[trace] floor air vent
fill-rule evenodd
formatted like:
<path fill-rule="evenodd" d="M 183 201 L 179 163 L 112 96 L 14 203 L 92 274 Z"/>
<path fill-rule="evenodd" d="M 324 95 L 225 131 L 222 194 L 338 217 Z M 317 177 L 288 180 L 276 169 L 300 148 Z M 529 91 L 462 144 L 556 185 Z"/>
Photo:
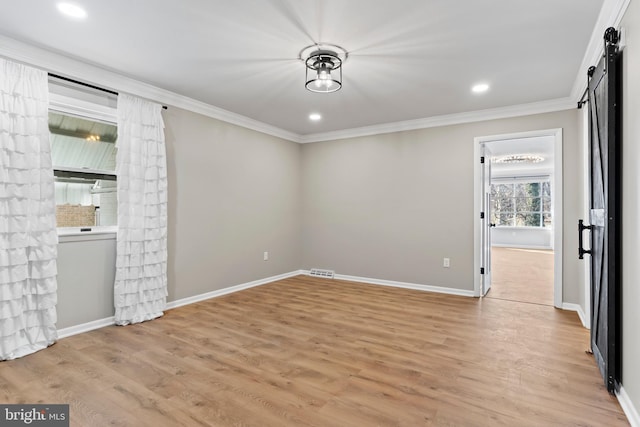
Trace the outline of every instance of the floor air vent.
<path fill-rule="evenodd" d="M 312 270 L 311 268 L 309 275 L 315 277 L 329 278 L 332 279 L 334 278 L 334 271 L 330 270 L 326 270 L 313 268 Z"/>

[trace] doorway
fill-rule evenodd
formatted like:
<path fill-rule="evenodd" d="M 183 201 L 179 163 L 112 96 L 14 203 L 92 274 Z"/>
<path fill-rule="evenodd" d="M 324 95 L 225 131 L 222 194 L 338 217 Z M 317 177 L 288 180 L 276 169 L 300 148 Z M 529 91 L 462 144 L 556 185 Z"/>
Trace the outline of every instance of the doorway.
<path fill-rule="evenodd" d="M 480 220 L 475 222 L 476 296 L 562 307 L 562 129 L 555 129 L 514 134 L 489 136 L 475 138 L 475 214 Z"/>

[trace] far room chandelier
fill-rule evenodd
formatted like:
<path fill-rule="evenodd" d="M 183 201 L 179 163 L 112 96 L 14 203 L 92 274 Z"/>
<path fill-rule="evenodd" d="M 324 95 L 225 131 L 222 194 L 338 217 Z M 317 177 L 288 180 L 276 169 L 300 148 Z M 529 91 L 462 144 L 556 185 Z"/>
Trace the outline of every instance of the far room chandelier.
<path fill-rule="evenodd" d="M 342 87 L 342 72 L 344 60 L 345 62 L 349 54 L 344 49 L 338 46 L 324 43 L 309 46 L 303 49 L 300 53 L 300 58 L 305 64 L 305 87 L 312 92 L 325 93 L 335 92 Z"/>
<path fill-rule="evenodd" d="M 519 155 L 508 155 L 500 157 L 495 157 L 491 160 L 495 163 L 538 163 L 544 161 L 544 157 L 538 155 L 528 154 L 521 154 L 523 155 L 517 154 Z"/>

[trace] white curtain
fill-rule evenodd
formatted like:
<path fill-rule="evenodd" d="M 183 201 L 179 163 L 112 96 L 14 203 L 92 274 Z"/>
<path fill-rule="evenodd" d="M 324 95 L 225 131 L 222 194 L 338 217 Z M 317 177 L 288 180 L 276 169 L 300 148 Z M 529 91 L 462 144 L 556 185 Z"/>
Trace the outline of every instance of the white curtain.
<path fill-rule="evenodd" d="M 121 93 L 118 98 L 118 129 L 116 167 L 117 176 L 118 218 L 116 273 L 114 290 L 115 318 L 116 324 L 123 325 L 142 322 L 162 316 L 166 305 L 167 287 L 166 265 L 167 257 L 167 191 L 166 152 L 164 138 L 164 128 L 160 105 Z"/>
<path fill-rule="evenodd" d="M 56 228 L 54 182 L 48 124 L 48 84 L 46 72 L 41 71 L 0 58 L 0 360 L 18 358 L 47 347 L 57 340 L 56 321 L 57 284 L 56 280 L 57 236 Z"/>

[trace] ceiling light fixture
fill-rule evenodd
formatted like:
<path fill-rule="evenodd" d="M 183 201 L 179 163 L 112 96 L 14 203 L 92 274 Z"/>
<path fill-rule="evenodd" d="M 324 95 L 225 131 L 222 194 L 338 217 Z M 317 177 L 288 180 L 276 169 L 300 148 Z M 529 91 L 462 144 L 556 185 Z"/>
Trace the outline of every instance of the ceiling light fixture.
<path fill-rule="evenodd" d="M 339 90 L 342 86 L 342 67 L 347 58 L 348 54 L 344 49 L 336 45 L 324 44 L 316 44 L 305 48 L 300 53 L 300 58 L 305 64 L 305 87 L 312 92 L 329 93 Z"/>
<path fill-rule="evenodd" d="M 477 84 L 472 87 L 472 91 L 475 93 L 481 93 L 485 92 L 489 89 L 489 85 L 485 83 L 480 83 L 482 84 Z"/>
<path fill-rule="evenodd" d="M 87 17 L 87 12 L 81 7 L 75 4 L 63 2 L 64 3 L 57 3 L 57 7 L 60 12 L 65 15 L 75 19 L 83 19 Z"/>
<path fill-rule="evenodd" d="M 322 116 L 318 113 L 312 113 L 309 115 L 309 119 L 313 121 L 317 121 L 321 120 Z"/>
<path fill-rule="evenodd" d="M 497 163 L 506 163 L 510 164 L 515 163 L 539 163 L 545 160 L 545 158 L 541 156 L 537 155 L 527 154 L 518 154 L 516 155 L 509 155 L 498 157 L 492 158 L 492 162 Z"/>

